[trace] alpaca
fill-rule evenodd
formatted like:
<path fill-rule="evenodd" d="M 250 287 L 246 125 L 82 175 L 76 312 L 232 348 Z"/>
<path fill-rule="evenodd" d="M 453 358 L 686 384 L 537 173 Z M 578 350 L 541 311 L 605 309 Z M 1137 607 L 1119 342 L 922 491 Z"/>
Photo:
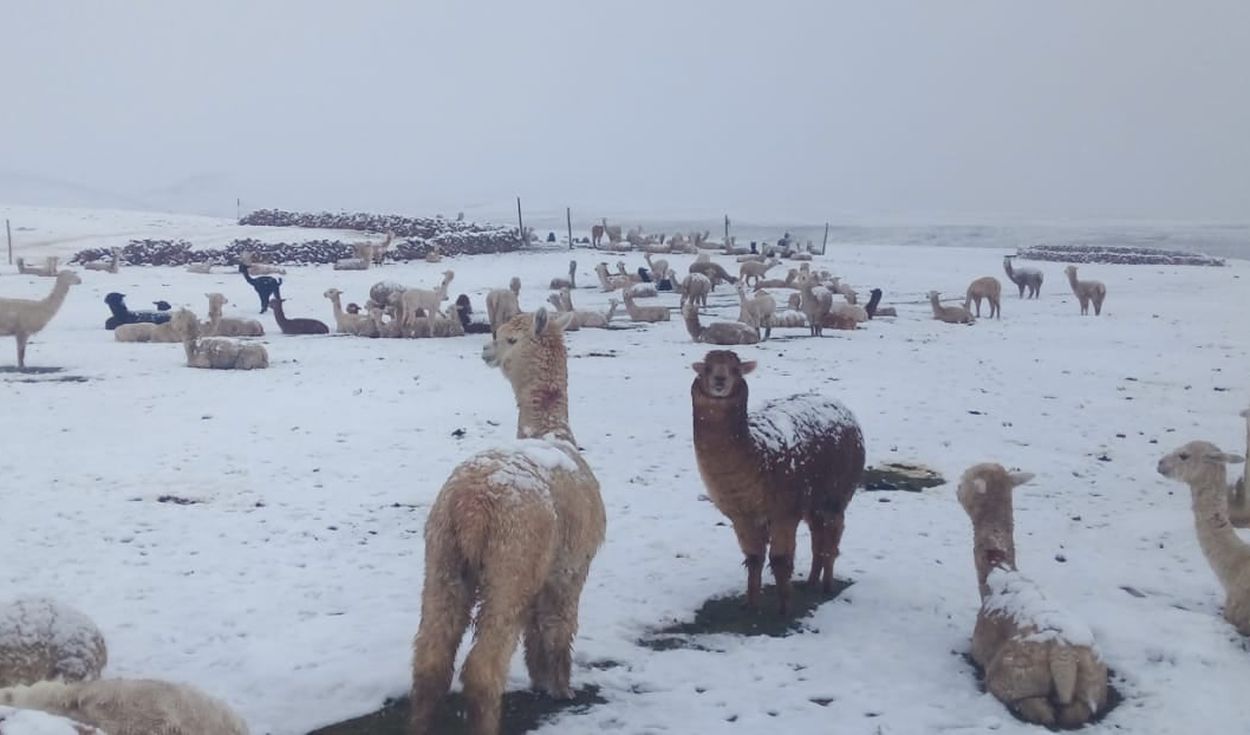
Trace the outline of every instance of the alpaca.
<path fill-rule="evenodd" d="M 622 289 L 622 293 L 627 292 L 634 298 L 653 298 L 658 296 L 658 290 L 653 283 L 645 282 L 637 283 L 627 288 Z M 645 271 L 644 268 L 639 270 Z"/>
<path fill-rule="evenodd" d="M 169 321 L 170 316 L 167 305 L 165 310 L 130 311 L 125 304 L 125 294 L 117 292 L 109 292 L 104 300 L 112 315 L 105 321 L 105 328 L 111 330 L 121 325 L 145 322 L 155 324 L 161 324 Z M 161 305 L 165 302 L 156 302 Z"/>
<path fill-rule="evenodd" d="M 243 337 L 258 337 L 264 335 L 263 326 L 256 320 L 227 317 L 222 317 L 222 306 L 229 302 L 223 294 L 217 293 L 208 293 L 209 308 L 208 312 L 209 322 L 207 327 L 204 331 L 205 336 Z"/>
<path fill-rule="evenodd" d="M 274 314 L 275 320 L 283 334 L 298 335 L 329 334 L 329 328 L 324 322 L 310 318 L 300 318 L 290 319 L 285 314 L 283 305 L 285 299 L 275 297 L 269 302 Z"/>
<path fill-rule="evenodd" d="M 331 301 L 334 315 L 337 333 L 361 336 L 376 336 L 372 321 L 368 316 L 348 314 L 342 310 L 341 299 L 342 292 L 336 288 L 331 288 L 324 292 L 324 296 Z"/>
<path fill-rule="evenodd" d="M 203 262 L 189 263 L 184 270 L 188 273 L 197 274 L 211 274 L 213 266 L 211 263 Z"/>
<path fill-rule="evenodd" d="M 1250 635 L 1250 546 L 1239 538 L 1229 522 L 1227 497 L 1226 464 L 1243 463 L 1244 458 L 1223 452 L 1213 444 L 1202 441 L 1193 441 L 1178 448 L 1160 460 L 1157 469 L 1161 475 L 1186 484 L 1190 487 L 1193 511 L 1198 540 L 1204 555 L 1225 591 L 1224 618 L 1243 635 Z"/>
<path fill-rule="evenodd" d="M 731 284 L 735 284 L 738 280 L 729 274 L 723 267 L 716 263 L 709 260 L 702 262 L 697 261 L 689 266 L 688 273 L 699 273 L 707 277 L 711 283 L 712 291 L 720 282 L 725 282 Z"/>
<path fill-rule="evenodd" d="M 713 503 L 731 521 L 748 569 L 747 605 L 758 608 L 765 553 L 776 580 L 781 613 L 787 613 L 791 597 L 790 580 L 794 568 L 795 536 L 800 521 L 807 520 L 811 535 L 813 557 L 807 584 L 814 589 L 818 583 L 824 592 L 832 592 L 834 567 L 844 526 L 844 513 L 863 475 L 865 456 L 863 435 L 852 413 L 838 402 L 813 395 L 796 395 L 772 401 L 748 414 L 748 386 L 744 378 L 757 367 L 754 361 L 743 362 L 732 350 L 713 350 L 692 366 L 697 375 L 691 386 L 695 452 L 699 471 Z"/>
<path fill-rule="evenodd" d="M 663 280 L 669 277 L 670 269 L 669 262 L 665 259 L 659 259 L 653 260 L 651 256 L 653 254 L 649 253 L 644 253 L 644 258 L 650 271 L 653 279 L 657 281 Z"/>
<path fill-rule="evenodd" d="M 759 330 L 753 326 L 739 322 L 715 322 L 704 327 L 699 321 L 698 307 L 692 302 L 686 304 L 681 308 L 688 332 L 694 342 L 725 345 L 757 344 L 760 340 Z"/>
<path fill-rule="evenodd" d="M 179 336 L 184 345 L 188 367 L 208 369 L 233 369 L 244 370 L 263 369 L 269 366 L 268 354 L 264 346 L 256 343 L 245 343 L 220 337 L 200 338 L 200 325 L 197 317 L 188 309 L 183 308 L 177 311 L 168 326 Z M 275 315 L 279 312 L 275 306 Z"/>
<path fill-rule="evenodd" d="M 488 321 L 478 321 L 473 318 L 473 311 L 469 297 L 465 294 L 460 294 L 455 301 L 455 308 L 458 319 L 460 320 L 463 331 L 468 334 L 488 334 L 492 331 Z"/>
<path fill-rule="evenodd" d="M 832 293 L 826 288 L 816 285 L 816 279 L 809 275 L 805 274 L 796 280 L 799 287 L 799 309 L 803 312 L 807 319 L 811 336 L 818 337 L 823 336 L 823 329 L 826 318 L 832 308 Z"/>
<path fill-rule="evenodd" d="M 369 309 L 369 315 L 373 325 L 373 329 L 379 337 L 386 338 L 396 338 L 402 336 L 400 324 L 398 319 L 385 320 L 385 311 L 380 307 L 374 306 Z"/>
<path fill-rule="evenodd" d="M 270 307 L 272 300 L 276 298 L 280 299 L 280 287 L 283 281 L 280 277 L 276 279 L 270 276 L 253 277 L 250 273 L 251 266 L 247 263 L 240 263 L 238 267 L 239 271 L 244 277 L 247 282 L 256 291 L 261 303 L 260 313 L 265 313 Z"/>
<path fill-rule="evenodd" d="M 640 273 L 629 273 L 623 261 L 617 261 L 616 265 L 617 269 L 617 273 L 612 276 L 626 279 L 630 285 L 642 282 L 644 280 Z"/>
<path fill-rule="evenodd" d="M 119 269 L 121 250 L 120 248 L 115 247 L 111 249 L 111 259 L 107 261 L 100 260 L 91 262 L 84 263 L 84 268 L 88 270 L 108 272 L 114 274 L 118 273 Z"/>
<path fill-rule="evenodd" d="M 509 289 L 492 289 L 486 296 L 485 303 L 489 322 L 492 328 L 492 335 L 496 334 L 499 328 L 521 312 L 519 305 L 519 294 L 521 283 L 519 278 L 514 277 L 510 280 Z"/>
<path fill-rule="evenodd" d="M 605 263 L 601 262 L 595 266 L 595 271 L 599 279 L 602 291 L 607 292 L 629 286 L 631 282 L 627 275 L 623 276 L 616 274 L 610 274 Z"/>
<path fill-rule="evenodd" d="M 561 289 L 559 294 L 551 294 L 548 299 L 559 313 L 572 315 L 564 331 L 575 331 L 583 328 L 609 328 L 611 321 L 620 302 L 615 299 L 610 299 L 610 309 L 605 313 L 587 310 L 578 310 L 574 308 L 569 289 Z"/>
<path fill-rule="evenodd" d="M 1100 315 L 1101 307 L 1106 295 L 1106 287 L 1101 281 L 1082 281 L 1077 279 L 1077 266 L 1069 265 L 1065 269 L 1070 285 L 1080 304 L 1082 316 L 1088 314 L 1089 306 L 1092 300 L 1095 316 Z"/>
<path fill-rule="evenodd" d="M 383 242 L 379 244 L 370 244 L 368 252 L 368 256 L 373 264 L 382 264 L 391 246 L 394 236 L 393 232 L 389 231 L 385 233 Z M 431 253 L 438 254 L 438 249 L 435 244 L 427 254 Z"/>
<path fill-rule="evenodd" d="M 119 342 L 136 343 L 174 343 L 183 341 L 182 337 L 174 328 L 171 320 L 157 324 L 146 322 L 140 322 L 120 325 L 114 331 L 115 340 Z"/>
<path fill-rule="evenodd" d="M 596 224 L 592 226 L 591 233 L 591 243 L 593 248 L 598 248 L 606 230 L 606 217 L 603 224 Z"/>
<path fill-rule="evenodd" d="M 766 275 L 767 271 L 779 264 L 778 260 L 772 258 L 762 261 L 751 260 L 742 262 L 739 268 L 739 279 L 747 285 L 751 286 L 751 281 L 753 278 L 757 286 L 762 278 Z"/>
<path fill-rule="evenodd" d="M 545 309 L 518 316 L 499 327 L 496 338 L 482 349 L 484 362 L 500 369 L 512 385 L 518 408 L 517 441 L 511 446 L 484 451 L 460 464 L 444 484 L 429 511 L 426 527 L 425 576 L 420 624 L 414 642 L 410 735 L 429 735 L 436 706 L 449 688 L 457 648 L 477 602 L 475 641 L 462 670 L 469 732 L 479 735 L 499 733 L 501 697 L 511 656 L 522 633 L 525 639 L 525 658 L 533 687 L 557 698 L 570 698 L 571 648 L 577 625 L 579 598 L 593 558 L 604 538 L 606 518 L 596 478 L 580 454 L 568 422 L 567 355 L 562 334 L 566 317 L 549 319 Z"/>
<path fill-rule="evenodd" d="M 250 251 L 245 251 L 239 255 L 239 263 L 246 264 L 249 268 L 249 272 L 256 275 L 270 275 L 275 274 L 284 276 L 286 272 L 283 268 L 267 264 L 254 262 L 254 254 Z"/>
<path fill-rule="evenodd" d="M 605 217 L 602 221 L 603 232 L 607 237 L 610 245 L 618 245 L 622 239 L 622 231 L 620 225 L 608 225 Z"/>
<path fill-rule="evenodd" d="M 841 282 L 840 277 L 828 277 L 828 283 L 823 285 L 832 292 L 843 296 L 848 304 L 856 305 L 858 300 L 857 292 L 849 285 Z M 822 276 L 828 276 L 827 271 L 821 271 Z"/>
<path fill-rule="evenodd" d="M 883 293 L 881 288 L 874 288 L 870 290 L 870 300 L 864 307 L 869 319 L 875 318 L 877 316 L 884 316 L 897 317 L 897 312 L 894 307 L 881 307 L 879 306 Z"/>
<path fill-rule="evenodd" d="M 948 323 L 957 324 L 972 324 L 975 320 L 970 311 L 961 306 L 943 306 L 940 302 L 940 292 L 935 290 L 928 293 L 935 319 Z"/>
<path fill-rule="evenodd" d="M 99 728 L 110 735 L 248 735 L 247 725 L 225 703 L 190 686 L 149 679 L 104 679 L 71 683 L 48 681 L 0 690 L 0 704 L 36 710 L 68 718 Z"/>
<path fill-rule="evenodd" d="M 15 260 L 20 274 L 44 277 L 55 277 L 59 272 L 58 270 L 59 258 L 54 256 L 46 257 L 44 266 L 30 266 L 26 265 L 24 259 L 20 257 Z"/>
<path fill-rule="evenodd" d="M 1044 276 L 1042 272 L 1038 269 L 1030 267 L 1013 268 L 1013 256 L 1004 256 L 1003 264 L 1006 275 L 1019 288 L 1019 298 L 1024 298 L 1026 287 L 1029 293 L 1028 298 L 1039 298 Z"/>
<path fill-rule="evenodd" d="M 859 324 L 868 321 L 867 311 L 858 305 L 846 304 L 835 304 L 822 318 L 822 327 L 839 330 L 856 330 Z"/>
<path fill-rule="evenodd" d="M 450 283 L 454 278 L 454 271 L 448 270 L 443 272 L 443 278 L 438 287 L 432 290 L 416 288 L 403 290 L 399 298 L 399 318 L 404 329 L 414 329 L 418 310 L 422 310 L 428 316 L 444 316 L 441 310 L 441 303 L 448 299 L 447 291 Z"/>
<path fill-rule="evenodd" d="M 651 323 L 670 320 L 670 313 L 668 307 L 662 305 L 640 306 L 635 303 L 632 289 L 622 289 L 622 295 L 626 311 L 633 322 L 646 322 Z"/>
<path fill-rule="evenodd" d="M 956 496 L 972 522 L 974 538 L 974 560 L 982 602 L 972 636 L 971 657 L 984 670 L 986 689 L 1020 717 L 1037 725 L 1075 727 L 1088 722 L 1106 706 L 1109 672 L 1097 653 L 1091 631 L 1044 595 L 1034 583 L 1016 570 L 1012 490 L 1034 477 L 1031 473 L 1010 473 L 999 464 L 985 463 L 973 466 L 962 475 Z"/>
<path fill-rule="evenodd" d="M 407 290 L 405 286 L 394 281 L 380 281 L 371 286 L 369 293 L 369 300 L 381 307 L 385 307 L 389 304 L 398 303 L 398 298 L 397 294 L 401 294 Z"/>
<path fill-rule="evenodd" d="M 968 287 L 963 308 L 967 312 L 975 301 L 977 319 L 981 317 L 981 304 L 983 299 L 988 299 L 991 318 L 1001 318 L 1001 283 L 996 277 L 986 276 L 974 280 Z"/>
<path fill-rule="evenodd" d="M 63 270 L 58 274 L 52 290 L 46 298 L 39 300 L 0 298 L 0 336 L 14 336 L 16 340 L 18 370 L 25 370 L 25 354 L 29 337 L 41 331 L 59 310 L 68 293 L 70 286 L 81 284 L 81 280 L 73 270 Z"/>
<path fill-rule="evenodd" d="M 576 288 L 576 272 L 577 264 L 576 260 L 569 261 L 568 278 L 558 277 L 551 279 L 549 286 L 550 290 L 558 290 L 562 288 Z"/>
<path fill-rule="evenodd" d="M 740 304 L 740 310 L 738 321 L 748 324 L 758 329 L 764 328 L 763 340 L 767 340 L 771 337 L 772 319 L 776 309 L 776 302 L 768 292 L 758 289 L 751 298 L 747 298 L 743 278 L 736 286 Z"/>
<path fill-rule="evenodd" d="M 700 273 L 690 273 L 680 282 L 680 306 L 684 306 L 687 302 L 706 307 L 707 299 L 712 287 L 710 279 Z"/>
<path fill-rule="evenodd" d="M 103 635 L 88 617 L 74 608 L 47 598 L 23 598 L 0 604 L 0 688 L 53 679 L 76 681 L 98 678 L 107 662 L 108 654 Z"/>

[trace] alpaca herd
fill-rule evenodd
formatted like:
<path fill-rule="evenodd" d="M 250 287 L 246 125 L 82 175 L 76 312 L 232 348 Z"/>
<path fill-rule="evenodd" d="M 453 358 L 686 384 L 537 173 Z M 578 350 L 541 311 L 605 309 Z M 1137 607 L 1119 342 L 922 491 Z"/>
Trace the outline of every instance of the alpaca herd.
<path fill-rule="evenodd" d="M 237 267 L 284 335 L 344 335 L 369 338 L 437 338 L 490 333 L 480 358 L 511 384 L 517 412 L 516 439 L 466 458 L 446 478 L 426 517 L 424 575 L 419 626 L 412 643 L 410 734 L 436 733 L 435 711 L 450 688 L 457 650 L 470 624 L 476 633 L 461 672 L 469 733 L 491 735 L 500 732 L 501 702 L 511 659 L 521 641 L 532 689 L 554 699 L 569 699 L 580 600 L 608 523 L 599 485 L 570 428 L 567 332 L 583 328 L 611 329 L 619 304 L 638 329 L 670 329 L 671 307 L 640 302 L 675 290 L 684 326 L 693 343 L 723 346 L 756 345 L 781 328 L 805 329 L 816 338 L 826 329 L 851 330 L 897 310 L 881 306 L 882 288 L 871 288 L 866 305 L 843 279 L 803 263 L 779 279 L 766 276 L 782 262 L 775 257 L 741 260 L 737 278 L 710 258 L 694 261 L 680 283 L 667 262 L 647 254 L 637 274 L 599 262 L 594 268 L 603 295 L 612 294 L 607 312 L 575 308 L 577 262 L 550 281 L 552 311 L 522 309 L 520 278 L 486 292 L 484 321 L 463 293 L 446 309 L 452 269 L 431 289 L 384 281 L 373 284 L 363 307 L 343 306 L 344 291 L 327 288 L 334 328 L 313 317 L 288 317 L 281 279 L 256 273 L 250 259 Z M 730 523 L 746 567 L 746 605 L 761 607 L 765 561 L 775 580 L 779 614 L 791 611 L 798 528 L 806 522 L 812 547 L 807 586 L 831 594 L 849 504 L 864 480 L 865 435 L 850 408 L 816 392 L 782 396 L 750 410 L 747 378 L 758 366 L 731 350 L 713 349 L 692 365 L 693 457 L 711 503 Z M 1106 713 L 1110 678 L 1090 630 L 1017 570 L 1012 494 L 1033 476 L 986 462 L 965 471 L 955 496 L 971 521 L 973 558 L 981 603 L 971 627 L 970 656 L 984 676 L 985 689 L 1020 719 L 1049 727 L 1079 727 Z M 100 678 L 109 656 L 103 635 L 85 615 L 37 598 L 0 607 L 0 704 L 63 716 L 114 735 L 167 732 L 188 735 L 246 734 L 247 726 L 227 705 L 192 687 L 151 679 Z M 1249 524 L 1244 485 L 1227 481 L 1226 466 L 1243 460 L 1206 442 L 1190 442 L 1159 460 L 1158 473 L 1189 485 L 1200 547 L 1225 591 L 1224 617 L 1240 634 L 1250 636 L 1250 548 L 1231 530 L 1240 512 Z M 226 295 L 209 292 L 206 323 L 189 309 L 133 313 L 116 291 L 106 298 L 116 342 L 182 342 L 189 368 L 253 370 L 270 366 L 260 321 L 223 315 Z M 62 270 L 49 297 L 40 301 L 0 299 L 0 334 L 17 337 L 19 368 L 24 368 L 26 340 L 47 325 L 79 277 Z M 1001 318 L 1001 282 L 987 275 L 968 285 L 963 305 L 942 305 L 937 289 L 926 294 L 935 320 L 972 325 L 987 300 L 990 318 Z M 700 309 L 721 284 L 731 284 L 739 310 L 737 319 L 702 323 Z M 1065 270 L 1082 310 L 1099 316 L 1107 288 L 1100 282 L 1077 280 L 1075 265 Z M 1009 257 L 1003 266 L 1023 297 L 1039 298 L 1042 271 L 1013 267 Z M 340 263 L 334 270 L 365 270 L 381 258 L 374 250 L 360 250 L 361 269 Z M 623 239 L 644 246 L 661 242 L 636 230 Z M 605 221 L 593 238 L 622 239 Z M 696 250 L 708 239 L 690 237 Z"/>

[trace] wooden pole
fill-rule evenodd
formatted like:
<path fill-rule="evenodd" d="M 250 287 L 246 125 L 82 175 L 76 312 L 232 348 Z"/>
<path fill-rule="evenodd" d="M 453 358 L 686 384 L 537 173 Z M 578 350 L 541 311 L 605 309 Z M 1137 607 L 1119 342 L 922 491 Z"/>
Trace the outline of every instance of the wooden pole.
<path fill-rule="evenodd" d="M 728 247 L 729 239 L 730 219 L 727 213 L 724 218 L 724 238 L 723 242 Z"/>
<path fill-rule="evenodd" d="M 822 242 L 822 246 L 821 255 L 824 255 L 826 251 L 829 233 L 830 226 L 828 222 L 826 222 L 824 234 L 824 238 Z"/>
<path fill-rule="evenodd" d="M 9 219 L 6 219 L 6 230 L 8 249 L 8 264 L 13 265 L 13 248 L 12 243 L 11 228 Z"/>
<path fill-rule="evenodd" d="M 573 234 L 571 224 L 571 208 L 566 206 L 566 219 L 568 231 L 569 245 L 571 251 L 574 247 Z"/>
<path fill-rule="evenodd" d="M 518 195 L 517 201 L 518 227 L 521 246 L 525 246 L 527 243 L 523 222 L 521 203 L 521 199 Z"/>

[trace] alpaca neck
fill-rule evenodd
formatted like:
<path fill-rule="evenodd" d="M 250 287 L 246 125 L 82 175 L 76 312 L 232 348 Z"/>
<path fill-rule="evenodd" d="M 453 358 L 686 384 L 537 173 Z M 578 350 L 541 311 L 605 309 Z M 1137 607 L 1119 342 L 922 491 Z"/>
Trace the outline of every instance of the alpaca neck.
<path fill-rule="evenodd" d="M 941 307 L 938 295 L 932 295 L 930 298 L 933 311 L 935 315 L 940 315 L 941 311 Z"/>
<path fill-rule="evenodd" d="M 1010 260 L 1004 260 L 1004 269 L 1006 274 L 1010 280 L 1018 285 L 1019 281 L 1014 273 L 1014 269 Z"/>
<path fill-rule="evenodd" d="M 567 370 L 562 367 L 556 369 L 554 364 L 549 364 L 546 370 L 539 371 L 542 377 L 521 385 L 514 385 L 518 409 L 517 438 L 539 438 L 552 435 L 556 438 L 575 443 L 568 419 L 567 382 Z"/>
<path fill-rule="evenodd" d="M 46 317 L 39 326 L 40 330 L 54 316 L 62 305 L 70 287 L 70 282 L 58 278 L 49 296 L 43 300 L 44 308 L 42 312 Z"/>
<path fill-rule="evenodd" d="M 331 297 L 333 311 L 336 321 L 341 321 L 347 317 L 341 306 L 341 297 L 337 294 Z"/>
<path fill-rule="evenodd" d="M 981 522 L 974 525 L 974 558 L 980 594 L 983 601 L 989 593 L 988 574 L 996 568 L 1016 569 L 1016 560 L 1014 542 L 1013 524 L 1010 505 L 1007 507 L 1005 519 L 1000 518 L 990 522 Z"/>
<path fill-rule="evenodd" d="M 1070 284 L 1074 291 L 1079 290 L 1079 282 L 1075 271 L 1068 271 L 1067 274 Z"/>
<path fill-rule="evenodd" d="M 691 308 L 684 313 L 686 326 L 691 337 L 695 342 L 699 341 L 702 333 L 702 328 L 699 322 L 697 311 Z"/>
<path fill-rule="evenodd" d="M 1243 571 L 1250 562 L 1250 549 L 1237 535 L 1228 519 L 1228 511 L 1226 474 L 1223 465 L 1217 465 L 1190 484 L 1194 517 L 1199 544 L 1211 567 L 1226 589 L 1239 572 Z"/>
<path fill-rule="evenodd" d="M 733 393 L 724 399 L 708 396 L 703 390 L 697 377 L 691 388 L 693 411 L 693 437 L 697 453 L 710 457 L 731 457 L 741 454 L 741 448 L 750 442 L 747 408 L 749 393 L 745 382 L 739 382 Z"/>

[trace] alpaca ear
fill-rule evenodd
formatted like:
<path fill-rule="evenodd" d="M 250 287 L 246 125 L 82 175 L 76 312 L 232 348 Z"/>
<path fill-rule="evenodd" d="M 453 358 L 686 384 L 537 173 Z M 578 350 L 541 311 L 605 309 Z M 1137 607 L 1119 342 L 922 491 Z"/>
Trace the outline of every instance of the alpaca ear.
<path fill-rule="evenodd" d="M 534 326 L 533 331 L 536 336 L 541 334 L 546 328 L 548 321 L 548 316 L 545 308 L 541 308 L 535 312 L 533 322 Z"/>
<path fill-rule="evenodd" d="M 1034 473 L 1026 472 L 1016 472 L 1010 473 L 1008 475 L 1013 487 L 1027 483 L 1035 477 Z"/>
<path fill-rule="evenodd" d="M 1239 464 L 1245 461 L 1243 457 L 1234 454 L 1219 452 L 1205 454 L 1204 459 L 1217 462 L 1229 464 Z"/>
<path fill-rule="evenodd" d="M 560 331 L 564 331 L 571 323 L 574 315 L 571 311 L 560 315 L 553 321 Z"/>
<path fill-rule="evenodd" d="M 693 369 L 697 374 L 702 375 L 705 373 L 705 367 L 706 367 L 704 362 L 695 362 L 691 364 Z"/>
<path fill-rule="evenodd" d="M 746 361 L 739 364 L 739 371 L 741 375 L 746 375 L 751 373 L 757 366 L 757 361 Z"/>

